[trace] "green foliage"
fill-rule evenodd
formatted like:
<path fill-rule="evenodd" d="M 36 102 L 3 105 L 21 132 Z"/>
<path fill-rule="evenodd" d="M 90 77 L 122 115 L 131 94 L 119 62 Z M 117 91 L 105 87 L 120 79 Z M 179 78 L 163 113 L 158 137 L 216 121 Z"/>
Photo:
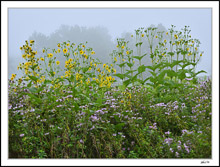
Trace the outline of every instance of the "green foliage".
<path fill-rule="evenodd" d="M 146 29 L 140 28 L 135 31 L 136 39 L 137 57 L 128 47 L 128 41 L 119 38 L 117 50 L 112 53 L 113 64 L 102 64 L 92 56 L 92 48 L 87 48 L 82 43 L 77 46 L 69 41 L 57 45 L 62 50 L 67 49 L 73 52 L 62 54 L 66 59 L 64 73 L 60 74 L 55 54 L 56 50 L 52 50 L 54 55 L 49 55 L 49 49 L 45 49 L 44 72 L 33 63 L 40 61 L 33 56 L 20 68 L 24 70 L 24 78 L 16 80 L 14 74 L 9 82 L 9 158 L 155 158 L 211 158 L 211 130 L 212 88 L 210 79 L 200 81 L 197 75 L 206 71 L 195 72 L 195 67 L 198 62 L 184 57 L 190 55 L 188 50 L 175 50 L 174 46 L 184 45 L 186 40 L 176 40 L 186 38 L 172 26 L 169 33 L 172 37 L 169 42 L 163 42 L 163 32 L 156 32 L 157 28 L 150 27 Z M 141 49 L 144 45 L 143 40 L 144 36 L 148 40 L 150 53 L 141 54 Z M 147 65 L 142 62 L 145 56 L 150 56 L 152 60 L 152 65 Z M 139 65 L 137 69 L 134 69 L 134 59 L 138 60 Z M 166 51 L 163 45 L 170 43 L 170 50 Z M 116 73 L 115 64 L 120 67 L 121 71 Z M 24 47 L 28 53 L 33 54 L 29 47 Z M 151 38 L 155 38 L 159 41 L 154 48 L 155 41 Z M 114 77 L 121 79 L 121 83 L 116 82 Z M 151 76 L 143 77 L 148 71 Z M 175 61 L 174 56 L 179 56 Z M 85 51 L 85 55 L 79 51 Z M 188 32 L 187 27 L 184 31 Z"/>

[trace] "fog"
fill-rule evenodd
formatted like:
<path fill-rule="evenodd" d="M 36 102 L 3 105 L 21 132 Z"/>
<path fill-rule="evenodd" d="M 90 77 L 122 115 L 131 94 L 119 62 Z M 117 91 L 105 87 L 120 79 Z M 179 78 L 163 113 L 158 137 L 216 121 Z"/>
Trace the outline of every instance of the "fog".
<path fill-rule="evenodd" d="M 142 27 L 148 27 L 152 25 L 156 27 L 160 27 L 161 29 L 166 30 L 171 27 L 171 24 L 176 26 L 176 30 L 181 30 L 185 25 L 190 26 L 192 38 L 197 38 L 201 41 L 200 50 L 205 52 L 196 70 L 203 70 L 207 71 L 207 75 L 211 75 L 212 64 L 211 39 L 211 9 L 155 9 L 152 8 L 148 9 L 84 9 L 75 8 L 71 9 L 8 9 L 9 41 L 8 69 L 9 77 L 13 72 L 21 76 L 21 72 L 17 71 L 17 67 L 22 60 L 21 52 L 19 48 L 25 44 L 25 40 L 29 40 L 32 39 L 36 41 L 35 47 L 40 55 L 43 47 L 56 48 L 57 43 L 69 40 L 77 44 L 88 41 L 88 46 L 93 48 L 96 53 L 96 57 L 100 59 L 103 62 L 109 62 L 110 60 L 109 54 L 116 48 L 116 39 L 122 37 L 128 39 L 128 35 L 135 33 L 135 29 Z"/>

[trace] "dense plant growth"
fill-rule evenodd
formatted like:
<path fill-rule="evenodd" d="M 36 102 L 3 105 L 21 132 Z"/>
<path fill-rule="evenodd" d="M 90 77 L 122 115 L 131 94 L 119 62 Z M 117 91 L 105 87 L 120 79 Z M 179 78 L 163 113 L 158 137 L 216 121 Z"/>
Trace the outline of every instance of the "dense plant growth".
<path fill-rule="evenodd" d="M 195 68 L 203 54 L 199 49 L 200 40 L 190 38 L 190 31 L 187 26 L 181 31 L 175 31 L 175 26 L 172 25 L 168 32 L 159 32 L 153 27 L 137 29 L 132 37 L 136 39 L 136 51 L 131 50 L 124 39 L 118 39 L 117 49 L 110 54 L 112 58 L 112 63 L 103 63 L 95 58 L 95 51 L 91 48 L 87 47 L 87 43 L 74 44 L 69 41 L 57 44 L 57 48 L 53 49 L 44 48 L 41 56 L 34 49 L 34 40 L 27 41 L 20 49 L 25 62 L 19 64 L 18 69 L 23 71 L 23 76 L 17 79 L 16 74 L 12 74 L 9 84 L 9 158 L 211 158 L 211 79 L 200 79 L 196 76 L 204 71 L 195 72 Z M 146 56 L 150 56 L 152 65 L 147 67 L 141 59 Z M 141 47 L 149 47 L 149 52 L 143 53 Z M 60 62 L 58 56 L 65 56 L 66 62 Z M 147 38 L 148 46 L 143 46 L 143 38 Z M 151 76 L 144 78 L 143 73 L 149 72 Z M 139 64 L 137 69 L 133 68 L 136 60 Z M 116 66 L 120 66 L 120 70 L 116 72 Z M 157 43 L 153 42 L 156 37 Z"/>

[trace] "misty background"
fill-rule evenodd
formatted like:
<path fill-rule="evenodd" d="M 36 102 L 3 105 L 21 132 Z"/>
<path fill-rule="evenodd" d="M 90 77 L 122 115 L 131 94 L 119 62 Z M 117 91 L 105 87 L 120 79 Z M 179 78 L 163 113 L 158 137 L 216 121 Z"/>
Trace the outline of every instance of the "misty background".
<path fill-rule="evenodd" d="M 192 38 L 196 38 L 200 40 L 200 51 L 204 51 L 203 56 L 195 71 L 204 70 L 208 73 L 203 75 L 211 76 L 212 63 L 211 40 L 211 9 L 192 9 L 156 9 L 152 8 L 146 9 L 94 9 L 82 9 L 78 8 L 68 9 L 19 9 L 9 9 L 8 12 L 9 39 L 8 58 L 8 74 L 9 78 L 13 72 L 20 77 L 22 73 L 17 70 L 17 66 L 23 61 L 21 52 L 19 48 L 25 44 L 25 40 L 35 40 L 34 50 L 37 50 L 39 55 L 41 55 L 43 47 L 50 48 L 57 48 L 57 44 L 68 40 L 76 44 L 88 42 L 85 46 L 92 47 L 96 53 L 94 57 L 99 59 L 104 63 L 111 62 L 111 57 L 109 56 L 116 48 L 117 42 L 117 38 L 125 38 L 125 40 L 129 42 L 131 49 L 136 50 L 134 46 L 135 38 L 131 38 L 131 34 L 135 35 L 135 30 L 141 27 L 145 28 L 151 26 L 157 27 L 159 31 L 166 31 L 171 28 L 171 24 L 176 26 L 175 30 L 180 30 L 185 26 L 190 26 Z M 146 64 L 150 65 L 150 58 L 146 56 L 143 60 Z M 143 52 L 145 49 L 143 44 L 143 46 Z"/>

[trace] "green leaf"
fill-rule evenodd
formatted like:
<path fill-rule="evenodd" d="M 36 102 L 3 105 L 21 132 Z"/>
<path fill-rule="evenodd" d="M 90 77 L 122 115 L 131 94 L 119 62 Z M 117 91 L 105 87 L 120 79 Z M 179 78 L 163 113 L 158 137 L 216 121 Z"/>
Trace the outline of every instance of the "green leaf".
<path fill-rule="evenodd" d="M 127 87 L 130 83 L 131 83 L 132 79 L 128 79 L 124 81 L 123 84 L 124 85 Z"/>
<path fill-rule="evenodd" d="M 133 58 L 138 59 L 140 61 L 145 55 L 141 56 L 133 56 Z"/>
<path fill-rule="evenodd" d="M 152 59 L 153 59 L 155 55 L 152 53 L 150 55 L 151 60 Z"/>
<path fill-rule="evenodd" d="M 131 67 L 135 64 L 127 62 L 128 67 L 132 68 Z"/>
<path fill-rule="evenodd" d="M 51 82 L 51 80 L 45 79 L 44 84 L 50 84 Z"/>
<path fill-rule="evenodd" d="M 166 53 L 169 54 L 171 56 L 175 55 L 174 54 L 174 52 L 170 52 Z"/>
<path fill-rule="evenodd" d="M 38 93 L 42 91 L 46 85 L 44 84 L 40 87 L 39 87 L 36 93 Z"/>
<path fill-rule="evenodd" d="M 103 100 L 103 98 L 99 97 L 96 101 L 96 105 L 99 107 L 102 106 Z"/>
<path fill-rule="evenodd" d="M 31 67 L 31 68 L 34 72 L 34 69 L 39 65 L 37 64 Z"/>
<path fill-rule="evenodd" d="M 138 73 L 143 73 L 145 71 L 146 67 L 145 65 L 142 65 L 138 67 Z"/>
<path fill-rule="evenodd" d="M 185 79 L 186 77 L 185 71 L 184 73 L 182 70 L 182 72 L 178 74 L 178 78 L 181 80 Z"/>
<path fill-rule="evenodd" d="M 186 55 L 188 52 L 187 51 L 183 51 L 182 49 L 181 53 L 182 55 Z"/>
<path fill-rule="evenodd" d="M 161 71 L 159 75 L 157 77 L 158 80 L 163 80 L 165 75 L 167 72 L 167 70 L 163 70 L 165 71 Z"/>
<path fill-rule="evenodd" d="M 147 68 L 153 71 L 155 71 L 155 70 L 154 66 L 144 66 Z"/>
<path fill-rule="evenodd" d="M 115 129 L 118 131 L 122 130 L 122 129 L 125 124 L 126 123 L 120 123 L 116 125 L 115 124 Z"/>
<path fill-rule="evenodd" d="M 125 77 L 125 75 L 123 74 L 114 74 L 113 76 L 119 77 L 119 78 L 123 80 Z"/>
<path fill-rule="evenodd" d="M 152 75 L 152 76 L 156 77 L 157 74 L 155 72 L 151 71 L 149 71 Z"/>
<path fill-rule="evenodd" d="M 155 83 L 156 79 L 155 78 L 151 76 L 150 78 L 149 76 L 149 80 L 153 83 Z"/>
<path fill-rule="evenodd" d="M 129 74 L 133 72 L 133 73 L 138 70 L 125 70 L 128 71 L 124 74 Z"/>
<path fill-rule="evenodd" d="M 27 86 L 27 87 L 31 87 L 32 83 L 32 81 L 30 81 Z"/>
<path fill-rule="evenodd" d="M 37 77 L 28 75 L 30 79 L 36 82 L 38 79 Z"/>
<path fill-rule="evenodd" d="M 192 76 L 194 77 L 201 73 L 208 73 L 206 71 L 202 70 L 199 71 Z"/>
<path fill-rule="evenodd" d="M 161 68 L 160 69 L 164 67 L 164 63 L 160 63 L 152 66 L 144 66 L 147 68 L 153 70 L 151 71 L 155 71 L 157 68 Z"/>
<path fill-rule="evenodd" d="M 180 65 L 183 69 L 188 66 L 191 65 L 195 66 L 196 64 L 197 63 L 186 62 L 188 63 L 184 63 L 183 65 Z"/>
<path fill-rule="evenodd" d="M 172 77 L 170 78 L 177 76 L 176 72 L 173 70 L 170 69 L 165 72 L 167 72 L 167 76 Z"/>
<path fill-rule="evenodd" d="M 91 102 L 91 99 L 85 95 L 83 94 L 78 94 L 83 97 L 89 102 Z"/>
<path fill-rule="evenodd" d="M 93 74 L 95 73 L 90 72 L 92 73 L 87 72 L 86 74 L 90 77 L 97 77 Z"/>
<path fill-rule="evenodd" d="M 83 67 L 82 70 L 83 74 L 84 73 L 88 71 L 90 67 Z"/>
<path fill-rule="evenodd" d="M 144 81 L 144 83 L 148 80 L 150 79 L 148 78 L 147 77 Z"/>
<path fill-rule="evenodd" d="M 144 83 L 144 81 L 140 79 L 136 79 L 136 81 L 143 85 Z"/>
<path fill-rule="evenodd" d="M 37 93 L 37 88 L 36 87 L 32 87 L 28 89 L 30 90 L 29 91 L 32 93 Z"/>
<path fill-rule="evenodd" d="M 168 65 L 172 68 L 177 65 L 180 65 L 181 62 L 183 62 L 183 60 L 178 60 L 180 61 L 172 60 L 174 61 L 170 64 Z"/>
<path fill-rule="evenodd" d="M 126 62 L 124 63 L 118 64 L 119 67 L 121 67 L 125 66 Z"/>
<path fill-rule="evenodd" d="M 39 104 L 43 103 L 42 102 L 42 100 L 33 94 L 29 93 L 24 93 L 27 95 L 37 102 Z"/>

